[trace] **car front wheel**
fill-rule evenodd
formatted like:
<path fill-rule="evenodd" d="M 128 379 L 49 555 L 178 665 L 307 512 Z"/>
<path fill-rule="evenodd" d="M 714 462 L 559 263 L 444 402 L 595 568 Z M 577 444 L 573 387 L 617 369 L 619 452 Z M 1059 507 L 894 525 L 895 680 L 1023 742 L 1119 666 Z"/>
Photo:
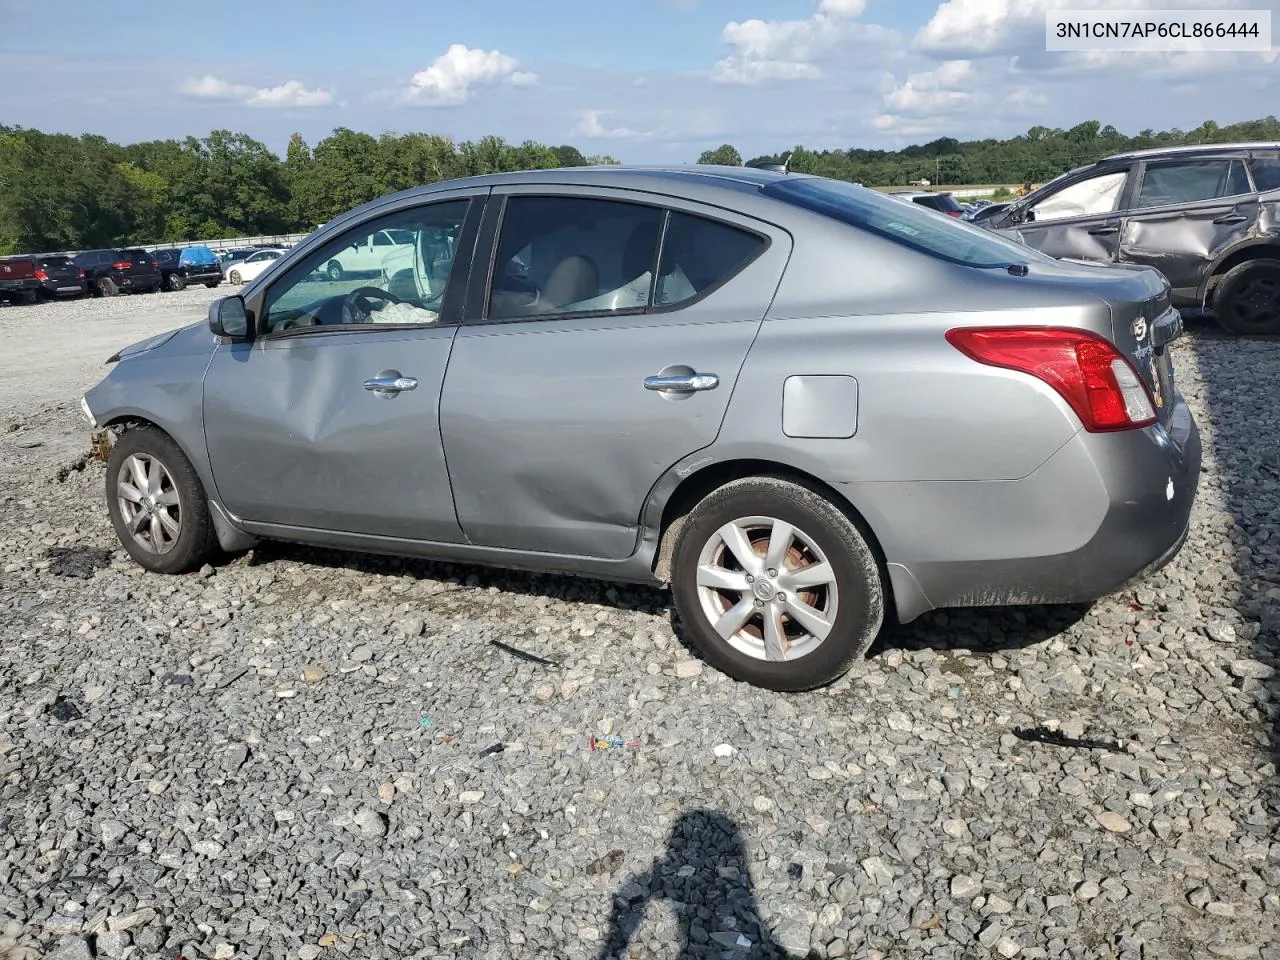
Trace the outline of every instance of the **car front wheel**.
<path fill-rule="evenodd" d="M 155 427 L 144 426 L 128 430 L 114 443 L 106 469 L 106 494 L 110 518 L 121 543 L 136 562 L 149 571 L 168 574 L 182 573 L 200 566 L 213 555 L 217 542 L 201 482 L 186 456 L 170 437 Z"/>
<path fill-rule="evenodd" d="M 171 292 L 179 292 L 186 288 L 186 279 L 175 273 L 170 275 L 168 282 L 168 287 Z"/>
<path fill-rule="evenodd" d="M 681 622 L 709 663 L 736 679 L 777 691 L 802 691 L 826 685 L 843 675 L 870 647 L 883 625 L 884 591 L 878 562 L 857 526 L 827 498 L 806 486 L 774 478 L 749 478 L 729 483 L 706 497 L 688 516 L 678 536 L 671 579 L 675 606 Z"/>

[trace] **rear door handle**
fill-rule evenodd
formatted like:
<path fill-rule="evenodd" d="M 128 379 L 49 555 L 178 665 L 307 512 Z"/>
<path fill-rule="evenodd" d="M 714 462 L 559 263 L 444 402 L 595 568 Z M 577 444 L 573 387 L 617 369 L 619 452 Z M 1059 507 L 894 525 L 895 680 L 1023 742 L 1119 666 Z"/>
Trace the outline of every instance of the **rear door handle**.
<path fill-rule="evenodd" d="M 394 396 L 404 391 L 413 391 L 418 385 L 417 378 L 397 375 L 382 375 L 368 379 L 363 382 L 363 387 L 378 396 L 389 397 Z"/>
<path fill-rule="evenodd" d="M 689 374 L 666 376 L 652 376 L 646 377 L 643 383 L 646 390 L 665 393 L 688 393 L 715 389 L 720 383 L 718 375 L 710 374 L 693 373 Z"/>
<path fill-rule="evenodd" d="M 1243 215 L 1233 213 L 1217 218 L 1212 221 L 1215 224 L 1231 224 L 1245 222 L 1248 218 Z"/>
<path fill-rule="evenodd" d="M 1088 230 L 1088 234 L 1093 236 L 1115 234 L 1119 232 L 1119 227 L 1116 225 L 1110 225 L 1093 228 Z"/>

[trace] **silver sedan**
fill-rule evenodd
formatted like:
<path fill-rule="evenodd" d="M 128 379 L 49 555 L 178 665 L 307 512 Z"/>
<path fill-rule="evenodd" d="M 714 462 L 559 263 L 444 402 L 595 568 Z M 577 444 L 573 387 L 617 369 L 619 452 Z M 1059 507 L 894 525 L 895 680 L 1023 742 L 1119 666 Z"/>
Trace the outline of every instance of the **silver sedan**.
<path fill-rule="evenodd" d="M 846 182 L 745 168 L 610 168 L 507 174 L 449 182 L 391 195 L 335 219 L 209 311 L 208 320 L 121 350 L 109 375 L 85 395 L 85 412 L 109 450 L 106 504 L 122 544 L 148 570 L 176 574 L 265 538 L 670 585 L 680 622 L 710 663 L 738 679 L 783 691 L 828 684 L 865 653 L 888 618 L 906 622 L 935 607 L 1092 601 L 1170 559 L 1184 540 L 1200 471 L 1200 436 L 1175 383 L 1169 348 L 1182 326 L 1157 271 L 1061 263 L 1005 238 Z M 412 238 L 412 251 L 389 268 L 334 280 L 327 264 L 392 232 Z"/>

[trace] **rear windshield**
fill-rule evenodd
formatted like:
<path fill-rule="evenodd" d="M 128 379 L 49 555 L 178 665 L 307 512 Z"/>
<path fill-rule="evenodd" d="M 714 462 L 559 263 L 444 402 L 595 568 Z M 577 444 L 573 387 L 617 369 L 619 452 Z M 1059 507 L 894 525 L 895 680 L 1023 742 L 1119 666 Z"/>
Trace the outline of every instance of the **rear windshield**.
<path fill-rule="evenodd" d="M 934 195 L 923 198 L 917 198 L 916 202 L 933 208 L 942 211 L 955 211 L 964 209 L 960 203 L 950 194 L 944 195 Z"/>
<path fill-rule="evenodd" d="M 778 180 L 763 187 L 762 194 L 823 215 L 915 250 L 959 264 L 985 268 L 1040 262 L 1048 258 L 1028 247 L 952 217 L 941 217 L 930 211 L 846 182 L 816 177 Z"/>
<path fill-rule="evenodd" d="M 64 256 L 45 256 L 40 258 L 41 266 L 57 268 L 72 265 L 72 261 L 70 257 Z"/>
<path fill-rule="evenodd" d="M 210 265 L 216 262 L 216 257 L 211 249 L 201 246 L 185 248 L 181 252 L 181 258 L 182 262 L 194 265 Z"/>
<path fill-rule="evenodd" d="M 125 249 L 122 254 L 131 261 L 137 261 L 144 260 L 149 261 L 153 258 L 146 251 L 139 249 Z"/>

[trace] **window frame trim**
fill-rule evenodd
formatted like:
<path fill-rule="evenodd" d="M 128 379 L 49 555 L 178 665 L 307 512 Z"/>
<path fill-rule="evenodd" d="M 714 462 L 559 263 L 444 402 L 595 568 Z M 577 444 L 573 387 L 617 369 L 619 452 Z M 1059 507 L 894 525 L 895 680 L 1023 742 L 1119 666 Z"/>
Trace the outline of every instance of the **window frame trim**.
<path fill-rule="evenodd" d="M 549 183 L 545 184 L 521 184 L 517 188 L 493 192 L 477 242 L 475 262 L 479 264 L 483 251 L 488 261 L 486 270 L 472 270 L 472 280 L 461 322 L 463 326 L 473 326 L 631 317 L 661 316 L 681 311 L 702 302 L 741 274 L 772 247 L 773 237 L 763 229 L 749 227 L 709 213 L 706 206 L 685 198 L 660 194 L 639 194 L 635 191 L 604 187 L 580 188 Z M 620 310 L 590 310 L 494 318 L 489 316 L 491 290 L 508 202 L 517 197 L 594 200 L 655 208 L 662 214 L 652 268 L 647 306 Z M 762 241 L 750 257 L 740 262 L 735 270 L 692 297 L 675 304 L 660 305 L 653 302 L 657 291 L 657 274 L 673 213 L 685 213 L 749 234 Z M 725 210 L 740 218 L 755 222 L 755 218 L 738 211 Z"/>

